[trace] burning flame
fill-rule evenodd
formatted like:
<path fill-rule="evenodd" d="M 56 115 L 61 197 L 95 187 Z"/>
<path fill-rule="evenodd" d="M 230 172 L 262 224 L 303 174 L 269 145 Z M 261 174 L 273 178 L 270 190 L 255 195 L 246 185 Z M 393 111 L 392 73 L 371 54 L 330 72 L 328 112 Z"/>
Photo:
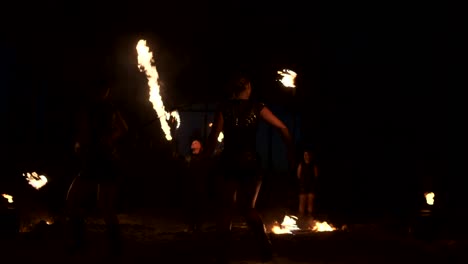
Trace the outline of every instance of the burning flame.
<path fill-rule="evenodd" d="M 271 230 L 273 233 L 278 234 L 291 234 L 296 230 L 300 230 L 296 223 L 298 219 L 298 217 L 294 216 L 290 216 L 286 215 L 283 220 L 282 224 L 275 223 Z M 314 220 L 315 221 L 312 221 L 310 226 L 308 229 L 314 232 L 328 232 L 337 230 L 336 228 L 326 222 L 326 221 L 322 222 Z"/>
<path fill-rule="evenodd" d="M 429 192 L 424 194 L 426 199 L 426 201 L 428 205 L 432 205 L 434 204 L 434 200 L 435 194 L 433 192 Z"/>
<path fill-rule="evenodd" d="M 224 137 L 223 131 L 222 133 L 221 131 L 217 139 L 219 143 L 220 142 L 221 143 L 223 141 Z M 213 123 L 209 123 L 209 127 L 212 127 L 213 125 Z"/>
<path fill-rule="evenodd" d="M 2 194 L 3 197 L 8 200 L 8 203 L 13 203 L 13 196 L 6 194 Z"/>
<path fill-rule="evenodd" d="M 224 136 L 223 132 L 220 132 L 220 133 L 217 139 L 219 141 L 217 142 L 222 142 L 224 138 Z"/>
<path fill-rule="evenodd" d="M 285 216 L 282 223 L 279 225 L 276 223 L 273 227 L 271 231 L 276 234 L 290 234 L 295 230 L 299 230 L 299 228 L 296 223 L 296 222 L 298 218 L 295 216 L 291 216 L 285 215 Z"/>
<path fill-rule="evenodd" d="M 39 175 L 35 172 L 29 173 L 29 172 L 27 173 L 23 173 L 23 176 L 25 176 L 29 184 L 38 190 L 44 186 L 48 181 L 45 175 Z"/>
<path fill-rule="evenodd" d="M 319 232 L 328 232 L 336 230 L 336 228 L 330 225 L 325 221 L 323 222 L 315 221 L 315 223 L 313 227 L 312 226 L 312 231 Z"/>
<path fill-rule="evenodd" d="M 170 114 L 170 116 L 174 118 L 177 123 L 176 128 L 177 130 L 180 126 L 180 116 L 177 110 L 173 111 Z"/>
<path fill-rule="evenodd" d="M 283 85 L 284 86 L 290 88 L 294 88 L 296 87 L 295 82 L 295 78 L 297 77 L 297 73 L 296 73 L 293 71 L 288 69 L 284 69 L 281 71 L 276 72 L 280 75 L 281 75 L 281 79 L 279 80 Z"/>
<path fill-rule="evenodd" d="M 156 112 L 161 124 L 161 127 L 164 133 L 167 140 L 170 141 L 172 140 L 171 132 L 170 131 L 169 120 L 171 116 L 175 118 L 177 122 L 177 129 L 180 125 L 180 118 L 178 112 L 174 111 L 170 113 L 166 112 L 165 107 L 160 94 L 159 75 L 156 66 L 152 65 L 154 62 L 153 54 L 149 48 L 146 44 L 146 40 L 139 40 L 136 48 L 138 55 L 138 66 L 141 72 L 145 72 L 148 81 L 148 85 L 150 89 L 150 99 L 149 99 L 153 106 L 153 108 Z"/>

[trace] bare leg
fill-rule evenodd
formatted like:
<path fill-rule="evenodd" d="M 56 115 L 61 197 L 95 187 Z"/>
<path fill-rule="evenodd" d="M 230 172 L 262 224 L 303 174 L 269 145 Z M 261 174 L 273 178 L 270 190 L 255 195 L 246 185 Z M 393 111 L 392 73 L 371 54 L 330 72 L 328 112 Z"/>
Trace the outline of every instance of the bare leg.
<path fill-rule="evenodd" d="M 188 194 L 187 199 L 187 218 L 188 230 L 191 231 L 200 231 L 201 226 L 203 221 L 203 217 L 205 212 L 205 202 L 206 202 L 203 198 L 204 193 L 202 193 L 198 191 L 190 191 L 186 194 Z"/>
<path fill-rule="evenodd" d="M 83 247 L 85 232 L 85 223 L 86 203 L 95 197 L 93 194 L 93 184 L 87 180 L 82 178 L 79 176 L 75 178 L 70 187 L 66 199 L 66 213 L 69 218 L 69 228 L 67 228 L 69 232 L 69 238 L 71 238 L 72 248 L 74 250 L 79 249 Z"/>
<path fill-rule="evenodd" d="M 106 225 L 118 225 L 119 223 L 117 216 L 117 193 L 118 189 L 115 183 L 103 183 L 99 185 L 99 191 L 98 202 L 99 208 L 106 223 Z"/>
<path fill-rule="evenodd" d="M 110 182 L 99 184 L 98 205 L 103 217 L 106 224 L 108 237 L 110 242 L 112 253 L 120 253 L 121 247 L 121 241 L 120 234 L 119 221 L 117 215 L 117 203 L 118 187 L 116 183 Z"/>
<path fill-rule="evenodd" d="M 315 197 L 313 193 L 309 193 L 308 195 L 307 193 L 307 212 L 309 216 L 311 216 L 313 212 L 314 198 Z"/>
<path fill-rule="evenodd" d="M 302 192 L 299 196 L 299 208 L 298 212 L 299 216 L 304 216 L 305 211 L 306 199 L 306 194 L 302 194 Z"/>
<path fill-rule="evenodd" d="M 260 248 L 261 258 L 263 262 L 271 260 L 272 256 L 272 250 L 270 241 L 266 233 L 265 227 L 262 219 L 255 207 L 257 198 L 261 187 L 262 181 L 253 181 L 253 182 L 242 184 L 239 193 L 239 207 L 241 211 L 245 217 L 247 222 L 255 237 Z"/>
<path fill-rule="evenodd" d="M 221 196 L 220 213 L 219 217 L 217 221 L 217 238 L 216 253 L 219 263 L 227 262 L 228 249 L 229 247 L 230 233 L 235 202 L 236 202 L 237 182 L 233 181 L 227 181 L 222 183 L 222 188 Z"/>

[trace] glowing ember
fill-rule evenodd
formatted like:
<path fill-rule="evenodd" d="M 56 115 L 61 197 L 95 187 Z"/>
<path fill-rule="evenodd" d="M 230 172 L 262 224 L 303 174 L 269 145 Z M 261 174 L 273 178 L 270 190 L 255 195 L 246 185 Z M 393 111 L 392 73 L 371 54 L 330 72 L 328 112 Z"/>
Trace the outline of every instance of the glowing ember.
<path fill-rule="evenodd" d="M 425 195 L 426 201 L 428 205 L 432 205 L 434 204 L 434 200 L 435 194 L 432 192 L 427 193 L 423 194 Z"/>
<path fill-rule="evenodd" d="M 180 124 L 180 120 L 178 118 L 178 114 L 176 111 L 171 113 L 166 112 L 165 107 L 160 94 L 159 76 L 158 72 L 156 68 L 153 64 L 154 63 L 153 54 L 149 49 L 149 48 L 146 44 L 146 40 L 140 40 L 137 45 L 136 48 L 138 55 L 138 66 L 141 72 L 145 72 L 148 81 L 148 85 L 150 89 L 150 99 L 149 99 L 153 106 L 153 108 L 156 112 L 161 124 L 162 129 L 165 134 L 165 136 L 168 141 L 172 140 L 172 138 L 168 121 L 172 115 L 178 122 L 177 126 L 178 128 Z"/>
<path fill-rule="evenodd" d="M 313 221 L 315 222 L 312 228 L 312 231 L 319 232 L 324 232 L 335 231 L 336 229 L 336 228 L 332 226 L 325 221 L 326 222 Z"/>
<path fill-rule="evenodd" d="M 27 173 L 23 173 L 23 176 L 25 176 L 29 184 L 38 190 L 44 186 L 48 181 L 45 175 L 39 175 L 35 172 L 29 173 L 29 172 Z"/>
<path fill-rule="evenodd" d="M 13 203 L 13 196 L 6 194 L 2 194 L 3 197 L 8 200 L 8 203 Z"/>
<path fill-rule="evenodd" d="M 285 216 L 282 223 L 279 225 L 276 223 L 273 227 L 271 231 L 276 234 L 290 234 L 295 230 L 299 230 L 299 228 L 296 224 L 296 222 L 298 218 L 295 216 L 291 216 L 285 215 Z"/>
<path fill-rule="evenodd" d="M 283 86 L 290 88 L 294 88 L 296 87 L 295 83 L 295 79 L 297 76 L 297 74 L 293 71 L 288 69 L 284 69 L 281 71 L 276 72 L 281 76 L 280 82 L 284 85 Z"/>

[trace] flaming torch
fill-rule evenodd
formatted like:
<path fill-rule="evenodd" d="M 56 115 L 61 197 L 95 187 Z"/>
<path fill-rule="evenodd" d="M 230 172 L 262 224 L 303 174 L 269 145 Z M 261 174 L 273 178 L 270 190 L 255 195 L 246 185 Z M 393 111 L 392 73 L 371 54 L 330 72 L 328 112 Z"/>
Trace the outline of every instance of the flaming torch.
<path fill-rule="evenodd" d="M 45 175 L 39 175 L 35 172 L 29 173 L 29 172 L 27 173 L 23 173 L 23 175 L 31 186 L 38 190 L 44 186 L 48 181 Z"/>
<path fill-rule="evenodd" d="M 290 88 L 294 88 L 296 87 L 295 82 L 295 78 L 297 77 L 297 73 L 296 73 L 293 71 L 288 69 L 284 69 L 276 72 L 282 77 L 279 80 L 282 84 L 285 87 Z"/>
<path fill-rule="evenodd" d="M 150 50 L 146 43 L 146 40 L 139 40 L 136 48 L 138 55 L 138 67 L 141 72 L 145 72 L 150 90 L 150 100 L 161 124 L 161 127 L 165 135 L 166 140 L 170 141 L 172 140 L 171 129 L 169 123 L 171 117 L 175 119 L 177 123 L 176 129 L 180 126 L 180 119 L 178 111 L 166 112 L 165 108 L 160 92 L 159 75 L 155 65 L 153 65 L 154 61 L 153 54 Z"/>
<path fill-rule="evenodd" d="M 6 200 L 7 198 L 8 203 L 13 203 L 13 196 L 6 194 L 2 194 L 2 195 Z"/>
<path fill-rule="evenodd" d="M 222 131 L 221 130 L 220 134 L 219 134 L 217 139 L 220 144 L 223 140 L 224 139 L 224 135 Z M 209 123 L 209 127 L 212 127 L 213 123 Z"/>
<path fill-rule="evenodd" d="M 174 110 L 176 111 L 172 111 L 170 114 L 171 117 L 175 120 L 176 124 L 176 129 L 178 129 L 179 128 L 181 123 L 180 116 L 178 112 L 179 111 Z"/>
<path fill-rule="evenodd" d="M 426 203 L 429 205 L 433 205 L 434 204 L 434 200 L 435 194 L 432 192 L 427 192 L 429 193 L 425 193 L 424 195 L 426 199 Z"/>

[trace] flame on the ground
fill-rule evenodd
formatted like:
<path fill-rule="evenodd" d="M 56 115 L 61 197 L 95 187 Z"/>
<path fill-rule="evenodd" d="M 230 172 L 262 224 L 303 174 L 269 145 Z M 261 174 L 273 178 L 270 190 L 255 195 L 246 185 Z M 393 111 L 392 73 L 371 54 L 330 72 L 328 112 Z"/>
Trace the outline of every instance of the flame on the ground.
<path fill-rule="evenodd" d="M 297 223 L 298 217 L 294 216 L 290 216 L 286 215 L 283 220 L 284 221 L 280 224 L 276 222 L 275 222 L 272 228 L 271 229 L 272 232 L 276 234 L 291 234 L 294 232 L 292 231 L 300 230 L 296 223 Z M 326 222 L 327 221 L 322 222 L 315 220 L 314 220 L 309 223 L 309 227 L 306 229 L 315 232 L 328 232 L 337 230 L 335 227 Z"/>
<path fill-rule="evenodd" d="M 273 226 L 271 231 L 276 234 L 290 234 L 295 230 L 299 230 L 299 228 L 296 223 L 298 219 L 296 216 L 291 216 L 285 215 L 285 216 L 282 223 L 281 224 L 275 223 L 275 225 Z"/>
<path fill-rule="evenodd" d="M 13 200 L 13 196 L 6 194 L 2 194 L 3 197 L 8 200 L 8 203 L 13 203 L 14 201 Z"/>
<path fill-rule="evenodd" d="M 148 81 L 148 85 L 150 89 L 150 97 L 149 99 L 153 106 L 153 108 L 156 112 L 161 124 L 161 127 L 164 133 L 167 140 L 171 141 L 172 139 L 169 122 L 171 116 L 175 118 L 177 122 L 177 129 L 180 125 L 180 120 L 178 112 L 174 111 L 170 113 L 166 112 L 165 108 L 160 92 L 159 75 L 155 65 L 153 65 L 154 61 L 153 54 L 150 50 L 146 43 L 146 40 L 139 40 L 136 48 L 138 55 L 138 66 L 141 72 L 145 72 Z"/>
<path fill-rule="evenodd" d="M 293 71 L 288 69 L 284 69 L 282 70 L 277 72 L 281 77 L 281 79 L 279 80 L 283 85 L 284 86 L 290 88 L 294 88 L 296 87 L 295 82 L 295 78 L 297 77 L 297 73 L 296 73 Z"/>
<path fill-rule="evenodd" d="M 424 195 L 426 199 L 427 204 L 429 205 L 433 205 L 434 203 L 435 194 L 432 192 L 427 192 L 429 193 L 425 193 Z"/>
<path fill-rule="evenodd" d="M 335 231 L 336 229 L 336 228 L 332 226 L 325 221 L 324 222 L 314 221 L 314 224 L 311 229 L 316 232 L 326 232 Z"/>
<path fill-rule="evenodd" d="M 23 173 L 23 175 L 31 186 L 38 190 L 44 186 L 48 181 L 45 175 L 39 175 L 35 172 L 31 172 L 33 173 L 26 172 L 28 173 Z"/>

